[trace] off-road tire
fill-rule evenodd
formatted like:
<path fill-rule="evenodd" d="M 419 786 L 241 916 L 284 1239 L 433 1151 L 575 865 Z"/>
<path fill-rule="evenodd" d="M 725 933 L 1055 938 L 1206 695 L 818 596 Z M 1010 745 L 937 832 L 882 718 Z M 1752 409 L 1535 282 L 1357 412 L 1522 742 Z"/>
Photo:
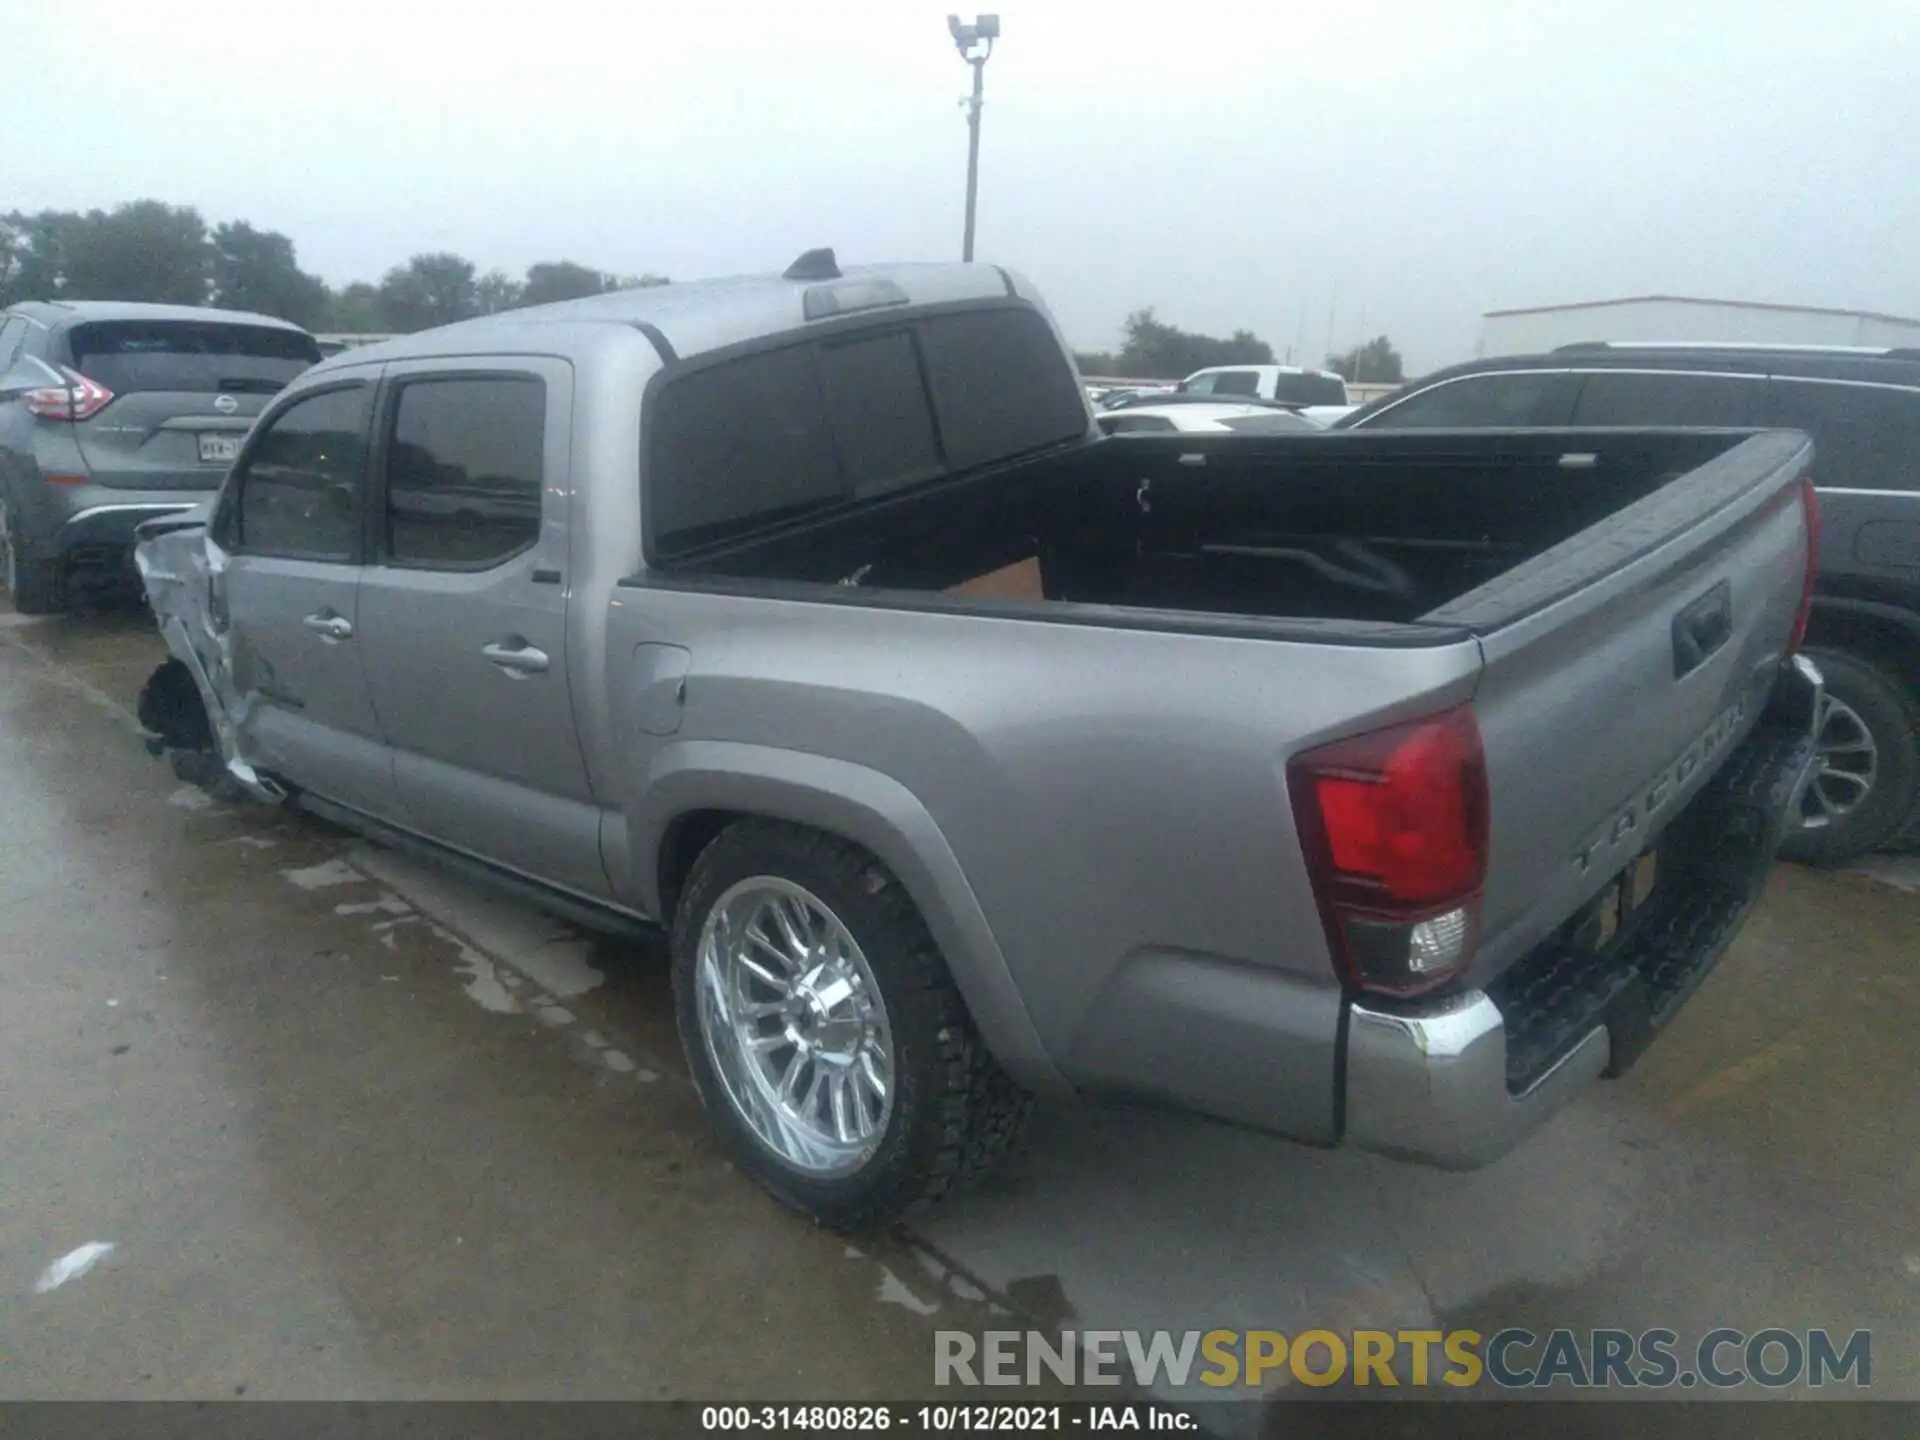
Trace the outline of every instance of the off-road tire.
<path fill-rule="evenodd" d="M 1920 805 L 1920 750 L 1916 750 L 1916 724 L 1920 722 L 1914 701 L 1892 676 L 1854 653 L 1812 647 L 1806 653 L 1822 672 L 1827 690 L 1856 712 L 1869 730 L 1876 744 L 1878 769 L 1872 789 L 1855 809 L 1818 829 L 1794 828 L 1782 843 L 1782 857 L 1816 866 L 1836 864 L 1867 854 L 1897 836 Z"/>
<path fill-rule="evenodd" d="M 865 1230 L 930 1206 L 989 1171 L 1015 1145 L 1029 1115 L 1032 1099 L 1001 1070 L 982 1041 L 927 926 L 902 885 L 871 854 L 840 838 L 791 824 L 757 819 L 736 822 L 721 833 L 695 862 L 676 909 L 672 932 L 672 978 L 680 1036 L 696 1086 L 734 1162 L 780 1201 L 836 1230 Z M 708 912 L 730 886 L 755 876 L 775 876 L 803 886 L 831 908 L 857 941 L 881 993 L 894 1043 L 894 1093 L 885 1135 L 870 1161 L 849 1176 L 823 1179 L 800 1174 L 760 1141 L 736 1112 L 718 1076 L 700 1026 L 697 998 L 698 942 Z"/>

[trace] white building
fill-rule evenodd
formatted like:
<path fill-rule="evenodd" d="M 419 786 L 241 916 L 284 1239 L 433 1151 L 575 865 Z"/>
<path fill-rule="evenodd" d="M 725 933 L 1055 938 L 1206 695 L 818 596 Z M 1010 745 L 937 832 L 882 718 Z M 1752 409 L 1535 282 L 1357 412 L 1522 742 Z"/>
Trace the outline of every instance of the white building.
<path fill-rule="evenodd" d="M 1920 320 L 1860 311 L 1657 295 L 1563 305 L 1499 310 L 1485 313 L 1477 357 L 1543 352 L 1580 341 L 1692 341 L 1885 347 L 1920 346 Z"/>

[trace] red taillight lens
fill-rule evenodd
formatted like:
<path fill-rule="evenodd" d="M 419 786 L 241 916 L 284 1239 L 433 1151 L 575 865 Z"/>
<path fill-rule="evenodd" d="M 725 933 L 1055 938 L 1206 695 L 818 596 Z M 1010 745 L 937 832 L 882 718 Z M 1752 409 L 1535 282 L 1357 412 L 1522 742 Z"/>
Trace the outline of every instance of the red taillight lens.
<path fill-rule="evenodd" d="M 39 388 L 25 392 L 23 399 L 28 413 L 43 419 L 74 421 L 83 421 L 95 415 L 114 399 L 113 393 L 101 384 L 63 365 L 62 371 L 70 380 L 70 385 Z"/>
<path fill-rule="evenodd" d="M 1798 652 L 1804 642 L 1810 618 L 1817 576 L 1820 539 L 1820 516 L 1817 492 L 1810 477 L 1803 476 L 1800 481 L 1800 498 L 1805 521 L 1807 546 L 1802 591 L 1798 610 L 1787 648 L 1789 657 Z"/>
<path fill-rule="evenodd" d="M 1292 804 L 1333 949 L 1355 985 L 1398 994 L 1414 993 L 1443 983 L 1467 964 L 1477 937 L 1479 896 L 1488 868 L 1489 802 L 1482 742 L 1472 708 L 1463 707 L 1441 715 L 1332 743 L 1299 756 L 1288 767 Z"/>

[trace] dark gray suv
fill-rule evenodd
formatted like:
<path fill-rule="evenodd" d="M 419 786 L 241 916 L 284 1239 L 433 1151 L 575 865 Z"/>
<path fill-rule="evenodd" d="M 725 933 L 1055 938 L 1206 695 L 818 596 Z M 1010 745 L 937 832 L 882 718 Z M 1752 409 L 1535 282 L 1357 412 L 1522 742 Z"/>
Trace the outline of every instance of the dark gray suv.
<path fill-rule="evenodd" d="M 1715 344 L 1591 342 L 1540 354 L 1491 358 L 1440 370 L 1344 418 L 1332 428 L 1474 428 L 1523 426 L 1704 426 L 1793 428 L 1811 436 L 1821 518 L 1820 563 L 1806 645 L 1826 679 L 1819 776 L 1807 791 L 1803 827 L 1782 849 L 1789 857 L 1809 862 L 1841 862 L 1893 841 L 1920 842 L 1920 495 L 1920 350 Z"/>
<path fill-rule="evenodd" d="M 298 327 L 264 315 L 189 307 L 97 301 L 24 302 L 0 314 L 0 578 L 18 611 L 31 614 L 55 613 L 81 592 L 132 584 L 131 550 L 135 525 L 147 518 L 187 509 L 212 496 L 254 418 L 269 398 L 321 357 L 315 338 Z"/>

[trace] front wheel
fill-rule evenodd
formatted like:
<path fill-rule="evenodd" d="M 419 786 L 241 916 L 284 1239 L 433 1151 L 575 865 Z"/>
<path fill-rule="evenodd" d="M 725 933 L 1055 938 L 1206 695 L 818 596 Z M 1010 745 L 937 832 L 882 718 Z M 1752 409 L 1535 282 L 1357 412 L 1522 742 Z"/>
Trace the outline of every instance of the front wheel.
<path fill-rule="evenodd" d="M 1807 655 L 1821 669 L 1826 685 L 1816 724 L 1816 771 L 1805 792 L 1800 827 L 1788 835 L 1780 850 L 1785 858 L 1815 864 L 1837 863 L 1865 854 L 1892 838 L 1915 808 L 1920 785 L 1920 751 L 1915 748 L 1915 704 L 1892 677 L 1873 664 L 1853 654 L 1833 649 L 1809 649 Z"/>
<path fill-rule="evenodd" d="M 983 1172 L 1011 1147 L 1027 1116 L 1030 1102 L 987 1053 L 925 923 L 899 883 L 872 856 L 835 837 L 777 822 L 748 820 L 726 829 L 697 860 L 678 906 L 673 929 L 673 976 L 679 1029 L 696 1085 L 737 1163 L 778 1199 L 834 1228 L 861 1228 L 923 1208 Z"/>

